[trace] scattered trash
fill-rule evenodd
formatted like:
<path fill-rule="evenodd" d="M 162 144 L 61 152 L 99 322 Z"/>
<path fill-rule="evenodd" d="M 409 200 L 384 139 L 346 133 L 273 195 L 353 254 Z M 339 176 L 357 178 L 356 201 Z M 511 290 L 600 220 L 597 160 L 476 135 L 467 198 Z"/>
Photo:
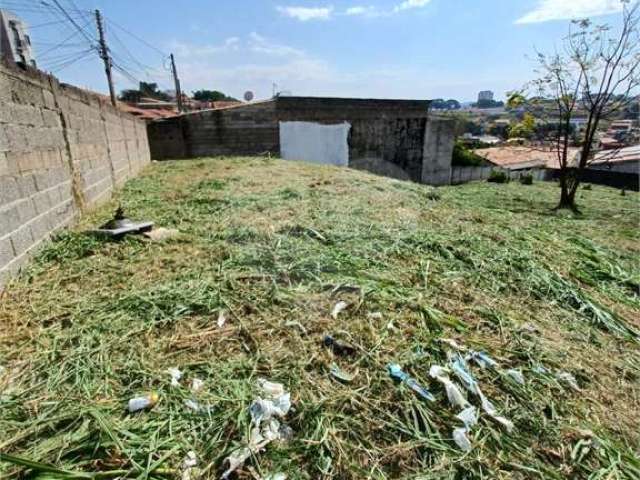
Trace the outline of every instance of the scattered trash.
<path fill-rule="evenodd" d="M 429 375 L 444 385 L 445 389 L 450 405 L 456 407 L 465 408 L 469 406 L 469 403 L 460 390 L 450 379 L 446 370 L 440 366 L 435 365 L 430 368 Z"/>
<path fill-rule="evenodd" d="M 228 469 L 222 474 L 222 479 L 228 479 L 231 474 L 245 463 L 247 459 L 263 450 L 271 442 L 277 440 L 288 440 L 292 435 L 292 431 L 288 426 L 281 424 L 275 417 L 283 418 L 291 408 L 290 393 L 286 392 L 283 385 L 271 382 L 260 378 L 257 383 L 262 395 L 255 400 L 250 407 L 250 412 L 252 420 L 252 429 L 247 446 L 236 449 L 225 460 Z"/>
<path fill-rule="evenodd" d="M 470 406 L 458 414 L 456 417 L 457 418 L 462 421 L 466 428 L 469 429 L 476 425 L 478 421 L 478 412 L 476 407 Z"/>
<path fill-rule="evenodd" d="M 491 402 L 486 398 L 482 392 L 479 392 L 482 408 L 488 415 L 496 421 L 504 426 L 509 433 L 513 431 L 514 426 L 512 422 L 505 418 L 506 417 L 499 416 L 497 411 Z"/>
<path fill-rule="evenodd" d="M 339 301 L 333 308 L 331 315 L 334 319 L 337 319 L 338 315 L 347 308 L 348 308 L 349 304 L 343 301 Z"/>
<path fill-rule="evenodd" d="M 186 407 L 198 413 L 201 411 L 201 407 L 199 403 L 194 400 L 188 399 L 183 401 Z"/>
<path fill-rule="evenodd" d="M 532 370 L 534 373 L 541 374 L 547 374 L 548 372 L 548 370 L 543 366 L 539 364 L 533 366 Z"/>
<path fill-rule="evenodd" d="M 181 480 L 195 480 L 198 476 L 195 468 L 198 464 L 197 457 L 196 453 L 192 451 L 188 451 L 186 455 L 181 466 L 182 471 L 182 475 Z"/>
<path fill-rule="evenodd" d="M 453 430 L 453 439 L 457 446 L 464 452 L 468 452 L 472 450 L 472 446 L 469 439 L 468 440 L 467 434 L 468 430 L 465 428 L 457 428 Z"/>
<path fill-rule="evenodd" d="M 458 414 L 456 417 L 464 423 L 464 427 L 460 427 L 453 430 L 453 440 L 460 449 L 465 452 L 468 452 L 473 448 L 467 434 L 470 433 L 472 427 L 477 424 L 478 419 L 477 408 L 470 406 Z"/>
<path fill-rule="evenodd" d="M 117 239 L 121 238 L 127 234 L 132 233 L 144 233 L 149 231 L 153 228 L 154 224 L 153 222 L 134 222 L 125 216 L 123 207 L 119 207 L 116 211 L 113 218 L 98 229 L 91 232 L 96 235 Z"/>
<path fill-rule="evenodd" d="M 481 391 L 477 382 L 469 371 L 465 361 L 459 354 L 458 354 L 451 359 L 450 364 L 452 369 L 458 378 L 465 387 L 469 391 L 480 398 L 482 409 L 491 417 L 506 428 L 508 432 L 512 431 L 514 427 L 513 423 L 507 419 L 501 416 L 499 416 L 497 410 Z"/>
<path fill-rule="evenodd" d="M 183 373 L 177 368 L 169 368 L 167 371 L 171 377 L 171 386 L 173 387 L 177 387 L 180 385 L 180 381 L 183 375 Z"/>
<path fill-rule="evenodd" d="M 567 372 L 558 372 L 556 375 L 556 379 L 563 382 L 567 383 L 573 390 L 577 391 L 581 391 L 581 389 L 578 384 L 576 378 L 571 374 Z"/>
<path fill-rule="evenodd" d="M 331 298 L 335 297 L 339 293 L 348 293 L 361 295 L 362 291 L 361 287 L 352 285 L 344 284 L 339 284 L 334 287 L 331 292 Z"/>
<path fill-rule="evenodd" d="M 488 368 L 495 369 L 498 367 L 498 363 L 494 360 L 487 354 L 485 352 L 481 352 L 471 351 L 466 358 L 467 361 L 471 360 L 475 362 L 479 366 L 484 369 Z"/>
<path fill-rule="evenodd" d="M 382 320 L 383 318 L 383 316 L 381 312 L 372 312 L 367 315 L 369 319 L 376 320 Z"/>
<path fill-rule="evenodd" d="M 193 378 L 195 379 L 192 379 L 191 387 L 191 391 L 195 393 L 201 390 L 204 385 L 204 381 L 198 378 Z"/>
<path fill-rule="evenodd" d="M 329 335 L 326 335 L 323 340 L 323 344 L 328 348 L 332 350 L 335 355 L 342 356 L 349 356 L 355 354 L 355 348 L 347 344 L 339 342 Z"/>
<path fill-rule="evenodd" d="M 521 385 L 525 385 L 525 380 L 524 376 L 521 371 L 513 369 L 509 369 L 511 370 L 506 371 L 506 375 L 517 383 Z"/>
<path fill-rule="evenodd" d="M 448 345 L 455 350 L 461 351 L 465 351 L 468 350 L 464 347 L 458 344 L 455 340 L 447 338 L 442 338 L 438 340 L 438 341 L 444 344 Z"/>
<path fill-rule="evenodd" d="M 222 328 L 225 324 L 227 320 L 225 314 L 224 310 L 223 310 L 219 312 L 219 315 L 217 321 L 217 326 L 220 328 Z"/>
<path fill-rule="evenodd" d="M 162 227 L 148 231 L 143 232 L 143 235 L 148 238 L 154 242 L 161 242 L 170 239 L 178 237 L 181 233 L 175 229 L 169 229 Z"/>
<path fill-rule="evenodd" d="M 392 378 L 396 380 L 405 384 L 420 396 L 424 399 L 431 402 L 435 402 L 435 397 L 425 388 L 419 384 L 416 380 L 405 373 L 399 365 L 395 364 L 389 364 L 387 367 L 389 373 Z"/>
<path fill-rule="evenodd" d="M 450 361 L 450 366 L 455 375 L 456 375 L 465 388 L 475 395 L 479 395 L 480 392 L 479 387 L 476 381 L 471 374 L 468 369 L 466 363 L 464 359 L 460 354 L 456 354 Z"/>
<path fill-rule="evenodd" d="M 357 374 L 351 374 L 347 373 L 342 370 L 334 363 L 330 368 L 330 374 L 335 378 L 340 381 L 345 383 L 349 383 L 353 381 Z"/>
<path fill-rule="evenodd" d="M 132 413 L 140 411 L 145 409 L 150 408 L 157 404 L 159 400 L 159 395 L 154 392 L 142 397 L 136 397 L 129 400 L 128 405 L 128 410 Z"/>

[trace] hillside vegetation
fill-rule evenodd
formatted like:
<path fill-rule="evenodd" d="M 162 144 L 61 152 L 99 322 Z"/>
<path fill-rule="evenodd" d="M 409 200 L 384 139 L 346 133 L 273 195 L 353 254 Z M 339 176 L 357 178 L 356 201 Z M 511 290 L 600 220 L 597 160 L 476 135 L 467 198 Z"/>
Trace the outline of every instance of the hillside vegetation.
<path fill-rule="evenodd" d="M 85 218 L 71 231 L 60 234 L 1 295 L 0 302 L 0 478 L 95 478 L 182 479 L 184 456 L 191 450 L 197 455 L 200 478 L 218 478 L 226 468 L 222 461 L 248 438 L 251 426 L 249 407 L 259 393 L 255 384 L 260 377 L 285 385 L 293 406 L 283 421 L 292 429 L 291 439 L 272 442 L 229 478 L 256 479 L 283 471 L 290 479 L 418 478 L 423 479 L 640 479 L 640 390 L 639 195 L 595 186 L 578 194 L 582 216 L 551 212 L 560 192 L 556 184 L 474 184 L 436 189 L 350 170 L 265 159 L 228 158 L 159 163 L 127 183 L 115 201 Z M 464 453 L 451 438 L 460 409 L 450 406 L 442 383 L 428 376 L 431 365 L 446 366 L 466 349 L 486 352 L 498 366 L 484 369 L 470 361 L 468 367 L 488 400 L 515 426 L 511 432 L 483 411 L 468 435 L 472 449 Z M 180 237 L 156 243 L 135 235 L 118 242 L 99 240 L 82 232 L 106 221 L 120 202 L 129 216 L 180 230 Z M 391 378 L 386 367 L 394 362 L 436 396 L 432 403 Z M 152 408 L 131 415 L 126 409 L 129 398 L 156 391 L 160 401 Z M 347 345 L 346 352 L 326 347 L 325 334 Z M 167 369 L 178 367 L 185 376 L 173 387 Z M 194 377 L 205 382 L 196 394 L 189 388 Z M 207 407 L 197 412 L 184 405 L 186 399 Z M 333 318 L 331 314 L 338 301 L 348 306 Z M 479 397 L 466 391 L 468 402 L 479 407 Z M 520 383 L 511 368 L 521 372 L 525 383 Z"/>

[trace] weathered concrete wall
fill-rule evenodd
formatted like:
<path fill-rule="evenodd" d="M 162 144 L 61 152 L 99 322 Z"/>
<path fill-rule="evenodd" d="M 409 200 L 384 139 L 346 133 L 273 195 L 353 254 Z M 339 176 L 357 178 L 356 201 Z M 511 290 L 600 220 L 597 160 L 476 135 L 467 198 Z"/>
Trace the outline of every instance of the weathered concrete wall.
<path fill-rule="evenodd" d="M 347 122 L 352 126 L 348 138 L 350 167 L 407 180 L 434 184 L 449 183 L 453 143 L 453 127 L 450 121 L 429 114 L 429 101 L 323 98 L 307 97 L 280 97 L 274 100 L 220 110 L 204 111 L 156 121 L 149 124 L 149 136 L 153 158 L 160 159 L 226 155 L 250 155 L 268 152 L 280 154 L 279 122 L 305 122 L 321 125 L 333 125 Z"/>
<path fill-rule="evenodd" d="M 58 83 L 55 78 L 33 71 L 26 71 L 0 64 L 0 283 L 21 266 L 31 252 L 55 230 L 70 223 L 80 210 L 94 206 L 108 199 L 113 189 L 135 174 L 150 161 L 145 123 L 134 117 L 117 111 L 101 96 Z"/>
<path fill-rule="evenodd" d="M 425 133 L 423 157 L 421 177 L 422 183 L 433 185 L 447 185 L 451 183 L 451 176 L 452 160 L 455 138 L 455 134 L 453 122 L 436 117 L 429 119 L 426 125 Z"/>
<path fill-rule="evenodd" d="M 151 122 L 148 127 L 148 132 L 152 158 L 159 160 L 175 158 L 190 158 L 203 156 L 256 155 L 268 152 L 277 155 L 279 151 L 279 141 L 278 124 L 274 102 L 269 101 L 217 110 L 204 110 L 166 119 Z"/>
<path fill-rule="evenodd" d="M 535 181 L 549 181 L 551 177 L 549 170 L 542 168 L 535 168 L 519 170 L 511 170 L 505 169 L 495 166 L 473 166 L 465 167 L 453 166 L 451 176 L 451 184 L 456 185 L 476 181 L 487 180 L 493 171 L 500 171 L 506 173 L 510 180 L 514 181 L 518 180 L 523 176 L 531 175 Z"/>

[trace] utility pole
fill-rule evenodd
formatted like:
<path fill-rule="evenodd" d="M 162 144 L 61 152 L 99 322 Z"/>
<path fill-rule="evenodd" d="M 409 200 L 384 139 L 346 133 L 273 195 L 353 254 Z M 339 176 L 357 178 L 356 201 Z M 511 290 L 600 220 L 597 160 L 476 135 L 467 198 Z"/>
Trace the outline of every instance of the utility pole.
<path fill-rule="evenodd" d="M 180 81 L 178 76 L 173 53 L 171 53 L 170 56 L 172 73 L 173 75 L 175 85 L 177 105 L 179 112 L 183 112 L 182 91 L 181 93 Z"/>
<path fill-rule="evenodd" d="M 99 10 L 95 10 L 96 21 L 99 37 L 100 52 L 99 50 L 100 56 L 104 62 L 107 79 L 109 87 L 111 102 L 113 106 L 117 106 L 116 97 L 113 82 L 111 69 L 112 65 L 105 39 L 102 18 Z"/>

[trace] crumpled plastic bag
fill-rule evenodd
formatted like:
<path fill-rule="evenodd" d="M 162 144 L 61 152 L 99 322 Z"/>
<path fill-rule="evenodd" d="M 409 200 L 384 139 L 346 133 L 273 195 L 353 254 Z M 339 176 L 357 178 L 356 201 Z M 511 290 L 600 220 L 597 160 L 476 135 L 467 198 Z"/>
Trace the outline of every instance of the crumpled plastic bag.
<path fill-rule="evenodd" d="M 418 383 L 415 379 L 410 376 L 405 372 L 402 369 L 399 365 L 395 364 L 389 364 L 387 367 L 389 373 L 392 378 L 405 384 L 420 396 L 426 400 L 431 402 L 435 402 L 436 398 L 424 387 Z"/>
<path fill-rule="evenodd" d="M 525 385 L 525 379 L 523 373 L 519 370 L 513 369 L 511 369 L 506 372 L 506 375 L 520 385 Z"/>
<path fill-rule="evenodd" d="M 457 446 L 464 452 L 468 452 L 472 450 L 472 446 L 470 441 L 467 435 L 468 431 L 466 428 L 457 428 L 453 430 L 453 439 Z"/>
<path fill-rule="evenodd" d="M 487 354 L 484 352 L 471 351 L 466 357 L 466 360 L 469 361 L 470 360 L 475 362 L 479 366 L 483 369 L 489 368 L 491 369 L 495 369 L 498 367 L 498 363 L 494 360 Z"/>
<path fill-rule="evenodd" d="M 556 378 L 560 381 L 564 382 L 570 386 L 573 390 L 577 391 L 581 391 L 581 389 L 578 384 L 576 379 L 571 373 L 565 372 L 557 372 L 556 374 Z"/>
<path fill-rule="evenodd" d="M 476 395 L 479 395 L 479 387 L 477 382 L 469 371 L 466 363 L 464 359 L 459 353 L 453 356 L 450 362 L 450 367 L 451 369 L 458 379 L 467 390 Z"/>
<path fill-rule="evenodd" d="M 253 426 L 248 443 L 232 452 L 225 460 L 228 469 L 222 474 L 222 479 L 227 479 L 232 473 L 243 465 L 251 456 L 260 452 L 270 443 L 277 440 L 287 441 L 292 435 L 292 430 L 281 422 L 275 417 L 284 418 L 291 408 L 290 393 L 286 392 L 282 384 L 271 382 L 264 379 L 258 379 L 257 383 L 262 395 L 255 399 L 249 408 Z"/>
<path fill-rule="evenodd" d="M 339 301 L 333 308 L 331 314 L 332 318 L 337 319 L 338 315 L 343 311 L 348 308 L 349 304 L 343 301 Z"/>
<path fill-rule="evenodd" d="M 431 377 L 437 380 L 444 385 L 445 389 L 450 405 L 454 407 L 465 408 L 470 405 L 468 401 L 458 387 L 450 379 L 448 375 L 447 370 L 442 367 L 434 364 L 430 369 L 429 373 Z"/>

